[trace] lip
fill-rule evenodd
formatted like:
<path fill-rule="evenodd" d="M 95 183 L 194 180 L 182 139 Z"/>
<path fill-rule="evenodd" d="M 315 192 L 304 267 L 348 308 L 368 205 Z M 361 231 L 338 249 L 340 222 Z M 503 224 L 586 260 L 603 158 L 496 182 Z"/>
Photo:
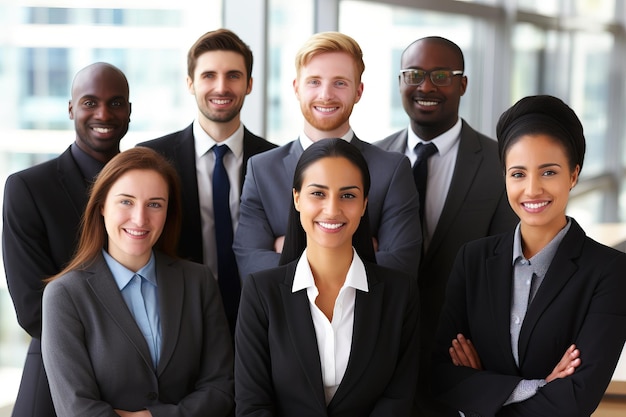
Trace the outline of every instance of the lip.
<path fill-rule="evenodd" d="M 148 230 L 143 229 L 123 228 L 124 233 L 125 232 L 126 236 L 130 237 L 132 239 L 144 239 L 148 237 L 150 233 Z"/>
<path fill-rule="evenodd" d="M 442 100 L 436 98 L 422 97 L 415 97 L 414 96 L 413 101 L 417 106 L 419 108 L 422 110 L 429 111 L 433 110 L 440 106 L 442 102 Z"/>
<path fill-rule="evenodd" d="M 339 106 L 324 106 L 314 105 L 313 107 L 315 111 L 319 114 L 324 115 L 330 115 L 334 114 L 339 110 Z"/>
<path fill-rule="evenodd" d="M 333 221 L 316 221 L 315 224 L 321 229 L 325 232 L 330 233 L 336 233 L 343 229 L 344 228 L 346 224 L 345 222 Z"/>
<path fill-rule="evenodd" d="M 544 200 L 540 201 L 532 201 L 522 202 L 521 205 L 525 211 L 529 212 L 530 213 L 539 213 L 543 211 L 552 204 L 552 201 L 547 200 Z"/>
<path fill-rule="evenodd" d="M 211 104 L 215 106 L 222 107 L 231 105 L 234 101 L 234 99 L 229 97 L 214 97 L 216 98 L 211 98 L 208 100 Z"/>

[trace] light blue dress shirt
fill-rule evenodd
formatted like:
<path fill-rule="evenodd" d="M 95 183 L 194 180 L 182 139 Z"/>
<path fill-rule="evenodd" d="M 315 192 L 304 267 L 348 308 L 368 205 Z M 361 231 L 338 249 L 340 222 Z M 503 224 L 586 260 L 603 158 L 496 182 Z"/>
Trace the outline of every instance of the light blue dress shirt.
<path fill-rule="evenodd" d="M 161 344 L 161 330 L 157 289 L 157 284 L 154 252 L 152 253 L 150 259 L 146 265 L 134 273 L 122 265 L 103 250 L 103 256 L 127 305 L 146 341 L 150 351 L 154 368 L 156 369 L 160 356 Z"/>

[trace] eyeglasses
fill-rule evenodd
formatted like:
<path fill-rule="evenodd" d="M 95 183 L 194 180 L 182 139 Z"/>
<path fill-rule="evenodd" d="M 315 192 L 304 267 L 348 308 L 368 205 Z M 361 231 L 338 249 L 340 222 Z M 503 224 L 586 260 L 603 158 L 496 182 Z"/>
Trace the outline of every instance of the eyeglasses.
<path fill-rule="evenodd" d="M 428 74 L 433 85 L 441 87 L 451 85 L 453 77 L 459 75 L 463 75 L 463 70 L 435 70 L 429 71 L 418 69 L 407 69 L 399 71 L 404 81 L 408 85 L 421 85 Z"/>

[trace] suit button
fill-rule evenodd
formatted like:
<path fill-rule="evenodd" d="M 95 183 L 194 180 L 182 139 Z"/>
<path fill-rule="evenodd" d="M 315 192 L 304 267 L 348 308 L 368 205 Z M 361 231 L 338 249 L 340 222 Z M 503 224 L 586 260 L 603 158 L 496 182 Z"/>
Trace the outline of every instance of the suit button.
<path fill-rule="evenodd" d="M 155 392 L 149 392 L 147 396 L 147 399 L 153 401 L 157 399 L 158 398 L 158 394 Z"/>

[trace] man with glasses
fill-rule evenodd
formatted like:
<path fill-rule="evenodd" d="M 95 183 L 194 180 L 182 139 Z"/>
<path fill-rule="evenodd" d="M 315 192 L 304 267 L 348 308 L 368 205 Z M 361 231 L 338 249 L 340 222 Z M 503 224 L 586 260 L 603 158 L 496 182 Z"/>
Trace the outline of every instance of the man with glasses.
<path fill-rule="evenodd" d="M 458 415 L 454 410 L 447 410 L 430 398 L 429 391 L 431 353 L 439 316 L 451 267 L 459 248 L 468 241 L 513 229 L 518 221 L 507 201 L 502 171 L 499 164 L 496 142 L 472 129 L 458 114 L 460 99 L 466 91 L 468 80 L 465 74 L 463 53 L 455 43 L 440 37 L 426 37 L 413 42 L 402 52 L 399 87 L 404 109 L 410 120 L 409 127 L 398 132 L 375 144 L 383 149 L 403 153 L 410 159 L 421 203 L 423 242 L 423 254 L 418 275 L 420 291 L 420 363 L 417 405 L 419 416 L 433 416 Z"/>

